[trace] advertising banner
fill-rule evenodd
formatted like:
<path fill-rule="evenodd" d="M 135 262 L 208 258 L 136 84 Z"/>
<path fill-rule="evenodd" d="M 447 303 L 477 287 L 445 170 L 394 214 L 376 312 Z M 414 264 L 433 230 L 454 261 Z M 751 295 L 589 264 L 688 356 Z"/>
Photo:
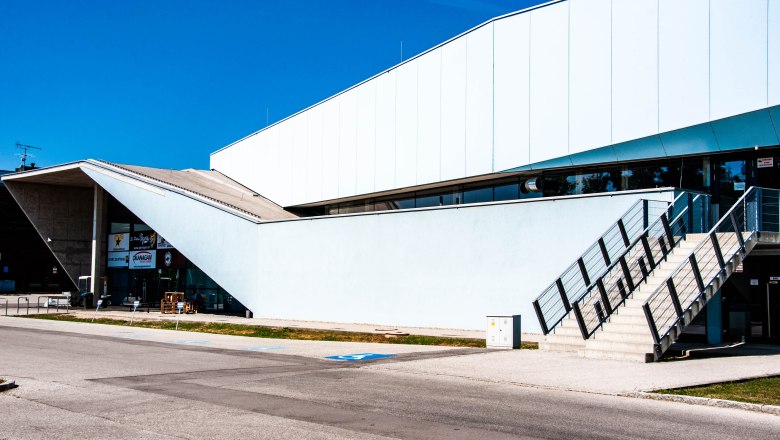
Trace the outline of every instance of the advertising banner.
<path fill-rule="evenodd" d="M 158 233 L 157 238 L 157 248 L 158 250 L 163 249 L 174 249 L 173 245 L 172 245 L 160 235 Z"/>
<path fill-rule="evenodd" d="M 107 252 L 125 251 L 129 251 L 129 233 L 114 233 L 108 235 L 107 243 L 108 247 Z"/>
<path fill-rule="evenodd" d="M 129 254 L 129 269 L 154 269 L 156 265 L 156 251 L 142 250 L 144 251 L 131 251 Z"/>
<path fill-rule="evenodd" d="M 130 234 L 130 250 L 152 250 L 156 249 L 157 239 L 157 233 L 150 231 L 144 231 L 142 232 L 134 232 Z"/>
<path fill-rule="evenodd" d="M 187 260 L 181 253 L 174 249 L 169 249 L 159 250 L 158 248 L 157 269 L 182 269 L 186 268 Z"/>
<path fill-rule="evenodd" d="M 108 252 L 107 267 L 112 268 L 127 268 L 129 264 L 129 252 L 125 251 L 126 252 Z"/>

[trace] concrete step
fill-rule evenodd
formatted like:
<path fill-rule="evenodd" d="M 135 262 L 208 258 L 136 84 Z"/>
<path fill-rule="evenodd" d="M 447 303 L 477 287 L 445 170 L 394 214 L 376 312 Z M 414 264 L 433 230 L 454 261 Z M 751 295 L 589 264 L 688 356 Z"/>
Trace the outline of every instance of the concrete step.
<path fill-rule="evenodd" d="M 642 326 L 637 323 L 622 323 L 611 320 L 603 325 L 601 333 L 613 332 L 620 333 L 628 333 L 645 334 L 649 334 L 649 328 L 646 321 L 644 321 Z"/>
<path fill-rule="evenodd" d="M 614 341 L 589 339 L 585 345 L 585 350 L 593 350 L 610 351 L 630 353 L 652 353 L 654 348 L 652 341 L 646 342 Z"/>
<path fill-rule="evenodd" d="M 584 344 L 561 344 L 546 342 L 539 342 L 539 350 L 547 351 L 562 352 L 572 352 L 577 353 L 584 349 Z"/>
<path fill-rule="evenodd" d="M 614 313 L 609 320 L 609 324 L 617 324 L 635 326 L 647 326 L 646 316 L 642 315 L 629 315 L 625 314 L 619 315 Z"/>
<path fill-rule="evenodd" d="M 577 336 L 582 338 L 580 329 L 577 327 L 566 326 L 564 327 L 559 326 L 555 328 L 554 332 L 547 336 L 553 336 L 551 335 L 560 336 Z"/>
<path fill-rule="evenodd" d="M 577 351 L 579 355 L 586 358 L 597 359 L 605 359 L 625 361 L 645 363 L 654 361 L 652 353 L 619 352 L 607 350 L 598 350 L 586 349 L 586 350 Z"/>
<path fill-rule="evenodd" d="M 612 315 L 621 316 L 638 316 L 644 319 L 645 315 L 643 309 L 640 307 L 628 307 L 624 305 L 624 306 L 618 308 L 616 312 Z"/>
<path fill-rule="evenodd" d="M 552 344 L 577 345 L 585 346 L 585 341 L 581 335 L 573 335 L 561 336 L 549 335 L 545 337 L 545 342 Z"/>
<path fill-rule="evenodd" d="M 597 341 L 605 341 L 621 343 L 624 342 L 628 343 L 643 344 L 652 343 L 652 337 L 646 327 L 643 332 L 638 331 L 630 332 L 619 332 L 611 328 L 609 329 L 604 329 L 604 331 L 598 332 L 592 336 L 592 340 Z"/>

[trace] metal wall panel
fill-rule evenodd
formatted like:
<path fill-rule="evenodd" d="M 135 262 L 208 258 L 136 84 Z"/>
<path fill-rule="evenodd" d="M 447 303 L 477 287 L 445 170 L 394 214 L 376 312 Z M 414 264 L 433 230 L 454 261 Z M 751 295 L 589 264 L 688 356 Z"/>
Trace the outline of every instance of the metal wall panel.
<path fill-rule="evenodd" d="M 494 165 L 495 172 L 529 164 L 529 43 L 529 14 L 520 14 L 497 21 L 494 25 Z"/>
<path fill-rule="evenodd" d="M 780 105 L 780 0 L 769 0 L 768 3 L 768 95 L 768 105 L 773 106 Z"/>
<path fill-rule="evenodd" d="M 464 38 L 460 38 L 449 43 L 442 47 L 441 121 L 441 179 L 446 180 L 465 177 L 465 140 L 466 84 L 466 42 Z"/>
<path fill-rule="evenodd" d="M 493 24 L 490 23 L 466 35 L 467 50 L 466 113 L 466 174 L 470 176 L 489 173 L 493 171 Z"/>
<path fill-rule="evenodd" d="M 305 203 L 306 199 L 307 163 L 308 135 L 308 122 L 309 112 L 304 112 L 296 117 L 292 122 L 293 128 L 293 150 L 291 175 L 292 181 L 292 187 L 290 203 L 295 204 Z"/>
<path fill-rule="evenodd" d="M 374 191 L 376 134 L 376 82 L 372 81 L 362 85 L 357 88 L 358 99 L 357 108 L 357 161 L 356 165 L 357 169 L 356 192 L 359 194 L 366 194 Z"/>
<path fill-rule="evenodd" d="M 284 203 L 279 198 L 280 195 L 277 189 L 279 177 L 280 139 L 280 125 L 275 125 L 268 128 L 265 132 L 264 152 L 263 157 L 263 164 L 261 171 L 264 175 L 265 183 L 261 193 L 262 195 L 279 204 Z"/>
<path fill-rule="evenodd" d="M 417 60 L 399 66 L 397 70 L 396 109 L 396 133 L 395 184 L 397 188 L 416 185 L 417 123 Z"/>
<path fill-rule="evenodd" d="M 569 107 L 569 150 L 572 154 L 607 145 L 611 143 L 611 0 L 571 0 L 570 5 L 570 32 Z"/>
<path fill-rule="evenodd" d="M 275 177 L 274 188 L 277 195 L 275 200 L 282 205 L 289 205 L 292 185 L 292 180 L 293 160 L 292 160 L 294 144 L 294 122 L 298 117 L 288 120 L 288 123 L 279 125 L 279 144 L 278 148 L 279 152 L 277 169 L 275 171 L 276 175 Z"/>
<path fill-rule="evenodd" d="M 323 117 L 322 122 L 323 151 L 322 166 L 323 179 L 322 184 L 322 198 L 325 200 L 338 198 L 339 165 L 339 116 L 340 106 L 337 99 L 332 99 L 322 104 Z"/>
<path fill-rule="evenodd" d="M 322 167 L 323 147 L 322 106 L 317 106 L 308 111 L 309 115 L 308 120 L 308 142 L 306 171 L 307 173 L 307 188 L 306 192 L 307 196 L 307 202 L 311 201 L 322 200 Z"/>
<path fill-rule="evenodd" d="M 612 142 L 617 143 L 658 133 L 658 5 L 657 0 L 614 0 L 612 16 L 612 43 L 613 51 L 612 76 L 613 80 L 612 103 Z"/>
<path fill-rule="evenodd" d="M 767 0 L 711 0 L 711 119 L 718 119 L 765 107 L 767 103 Z"/>
<path fill-rule="evenodd" d="M 659 0 L 659 125 L 661 133 L 697 124 L 709 119 L 709 0 L 689 0 L 682 2 L 678 0 Z"/>
<path fill-rule="evenodd" d="M 395 159 L 396 137 L 395 122 L 396 114 L 395 110 L 396 102 L 396 71 L 392 70 L 375 79 L 376 85 L 376 163 L 375 190 L 380 191 L 395 188 Z"/>
<path fill-rule="evenodd" d="M 417 152 L 417 184 L 437 182 L 440 178 L 441 121 L 441 48 L 421 56 L 418 62 L 418 129 Z"/>
<path fill-rule="evenodd" d="M 532 163 L 563 156 L 568 154 L 568 22 L 569 3 L 559 3 L 530 12 L 531 39 L 530 44 L 530 99 L 531 107 L 530 130 L 530 157 Z"/>
<path fill-rule="evenodd" d="M 356 194 L 356 165 L 357 147 L 356 143 L 357 129 L 357 92 L 353 89 L 339 96 L 338 100 L 340 108 L 339 113 L 339 197 L 350 196 Z"/>

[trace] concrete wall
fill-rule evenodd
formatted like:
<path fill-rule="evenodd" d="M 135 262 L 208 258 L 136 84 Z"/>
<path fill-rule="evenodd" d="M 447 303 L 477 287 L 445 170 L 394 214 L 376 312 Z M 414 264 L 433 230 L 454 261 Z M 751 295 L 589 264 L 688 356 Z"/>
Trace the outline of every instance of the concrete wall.
<path fill-rule="evenodd" d="M 672 200 L 672 193 L 649 193 L 496 204 L 446 209 L 418 210 L 260 224 L 257 265 L 259 289 L 255 297 L 239 298 L 259 316 L 297 319 L 453 328 L 483 328 L 485 314 L 523 314 L 523 331 L 541 331 L 530 302 L 545 288 L 637 200 L 642 197 L 658 200 Z"/>
<path fill-rule="evenodd" d="M 523 314 L 525 331 L 540 331 L 530 302 L 638 199 L 671 200 L 673 192 L 654 190 L 620 193 L 597 197 L 587 196 L 365 214 L 256 223 L 183 195 L 96 169 L 84 169 L 90 177 L 162 235 L 209 276 L 260 317 L 460 328 L 482 328 L 485 314 Z"/>
<path fill-rule="evenodd" d="M 75 284 L 79 276 L 91 274 L 92 240 L 93 198 L 94 189 L 86 188 L 5 181 L 5 185 L 37 230 L 39 234 Z"/>
<path fill-rule="evenodd" d="M 568 0 L 491 21 L 348 90 L 211 155 L 211 166 L 283 206 L 314 202 L 496 172 L 661 133 L 780 104 L 780 0 Z"/>

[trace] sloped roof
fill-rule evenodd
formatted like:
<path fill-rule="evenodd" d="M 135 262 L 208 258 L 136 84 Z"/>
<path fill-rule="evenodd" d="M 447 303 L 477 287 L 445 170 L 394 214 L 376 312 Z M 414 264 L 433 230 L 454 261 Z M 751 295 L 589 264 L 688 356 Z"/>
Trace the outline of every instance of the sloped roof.
<path fill-rule="evenodd" d="M 298 217 L 263 196 L 258 194 L 217 171 L 195 170 L 196 169 L 176 170 L 164 169 L 104 162 L 109 165 L 116 167 L 128 172 L 170 185 L 206 198 L 213 201 L 258 217 L 262 220 L 274 220 L 289 219 Z"/>

